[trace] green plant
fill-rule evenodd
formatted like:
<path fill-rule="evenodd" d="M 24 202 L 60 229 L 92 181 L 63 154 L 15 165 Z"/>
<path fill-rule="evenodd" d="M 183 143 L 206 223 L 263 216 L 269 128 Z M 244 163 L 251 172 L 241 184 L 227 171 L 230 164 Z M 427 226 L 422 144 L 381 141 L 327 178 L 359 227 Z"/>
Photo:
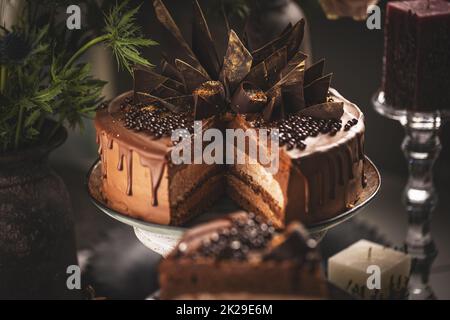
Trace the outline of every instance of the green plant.
<path fill-rule="evenodd" d="M 78 61 L 90 48 L 102 44 L 110 48 L 116 58 L 118 66 L 131 72 L 133 64 L 152 65 L 138 53 L 142 47 L 156 45 L 154 41 L 144 38 L 139 28 L 135 23 L 135 18 L 139 8 L 127 9 L 128 1 L 122 1 L 118 4 L 98 6 L 96 0 L 85 0 L 81 3 L 92 12 L 105 10 L 104 19 L 104 26 L 100 31 L 94 26 L 72 31 L 67 29 L 64 21 L 58 21 L 58 14 L 67 8 L 70 1 L 43 1 L 27 0 L 20 15 L 21 19 L 11 29 L 1 28 L 0 45 L 0 150 L 5 152 L 44 142 L 52 137 L 60 126 L 82 127 L 82 117 L 90 117 L 103 101 L 101 91 L 106 82 L 93 78 L 90 74 L 90 64 Z M 56 124 L 45 121 L 50 118 L 56 120 Z"/>

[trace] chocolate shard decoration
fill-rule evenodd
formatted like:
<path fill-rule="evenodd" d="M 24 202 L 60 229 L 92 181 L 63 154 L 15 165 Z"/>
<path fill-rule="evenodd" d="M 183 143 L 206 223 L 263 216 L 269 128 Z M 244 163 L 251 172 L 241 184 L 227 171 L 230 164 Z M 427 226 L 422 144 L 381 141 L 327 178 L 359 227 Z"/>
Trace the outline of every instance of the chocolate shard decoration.
<path fill-rule="evenodd" d="M 150 94 L 142 93 L 138 92 L 136 96 L 138 102 L 139 102 L 145 105 L 148 105 L 156 103 L 165 108 L 169 111 L 171 111 L 175 113 L 179 113 L 181 112 L 188 111 L 188 107 L 184 106 L 179 105 L 179 106 L 174 105 L 159 97 L 154 96 Z"/>
<path fill-rule="evenodd" d="M 180 93 L 184 93 L 185 87 L 183 83 L 172 79 L 171 78 L 167 78 L 166 82 L 163 85 L 176 91 Z"/>
<path fill-rule="evenodd" d="M 197 0 L 193 1 L 193 19 L 192 42 L 192 47 L 195 54 L 198 58 L 210 76 L 210 77 L 214 79 L 218 79 L 220 68 L 220 64 L 215 45 L 212 39 L 211 33 L 202 10 Z"/>
<path fill-rule="evenodd" d="M 175 61 L 177 69 L 178 69 L 181 74 L 183 78 L 184 84 L 188 92 L 192 92 L 193 91 L 199 86 L 203 83 L 209 80 L 210 80 L 210 78 L 204 75 L 198 70 L 192 66 L 182 60 L 176 59 Z"/>
<path fill-rule="evenodd" d="M 274 96 L 280 88 L 286 84 L 292 85 L 295 83 L 303 82 L 304 75 L 305 61 L 302 61 L 293 68 L 292 69 L 290 64 L 290 72 L 285 75 L 271 88 L 267 91 L 267 95 L 270 97 Z"/>
<path fill-rule="evenodd" d="M 303 66 L 305 66 L 307 57 L 307 55 L 300 51 L 298 51 L 288 63 L 285 68 L 281 71 L 282 78 L 288 75 L 289 73 L 300 65 L 303 64 Z"/>
<path fill-rule="evenodd" d="M 229 36 L 228 46 L 224 60 L 220 78 L 221 78 L 224 83 L 227 82 L 229 87 L 230 92 L 233 93 L 239 84 L 248 74 L 250 72 L 253 60 L 252 56 L 240 40 L 236 33 L 231 29 Z"/>
<path fill-rule="evenodd" d="M 184 110 L 192 109 L 192 107 L 194 104 L 194 100 L 192 95 L 185 95 L 181 96 L 172 97 L 164 99 L 164 101 L 171 104 Z"/>
<path fill-rule="evenodd" d="M 308 68 L 305 72 L 305 86 L 308 85 L 319 78 L 322 77 L 324 68 L 325 60 L 326 59 L 321 59 L 321 60 L 317 62 Z"/>
<path fill-rule="evenodd" d="M 280 75 L 282 74 L 282 70 L 286 68 L 287 62 L 287 47 L 283 47 L 275 52 L 265 60 L 254 67 L 250 71 L 245 80 L 252 83 L 256 85 L 260 88 L 265 91 L 269 89 L 276 83 L 280 80 Z"/>
<path fill-rule="evenodd" d="M 178 96 L 183 95 L 184 90 L 184 86 L 183 84 L 171 79 L 156 73 L 148 67 L 142 66 L 135 66 L 133 71 L 134 75 L 134 90 L 135 96 L 138 92 L 142 93 L 146 93 L 158 96 L 162 98 L 172 96 Z"/>
<path fill-rule="evenodd" d="M 295 113 L 302 109 L 306 106 L 304 95 L 304 82 L 305 62 L 304 55 L 299 55 L 297 59 L 292 61 L 292 62 L 285 70 L 289 72 L 284 76 L 280 82 L 281 83 L 282 95 L 285 109 L 286 113 Z"/>
<path fill-rule="evenodd" d="M 134 93 L 140 92 L 145 93 L 149 93 L 157 87 L 165 82 L 167 78 L 156 73 L 152 71 L 149 67 L 139 65 L 135 65 L 133 69 L 134 81 Z"/>
<path fill-rule="evenodd" d="M 177 69 L 173 64 L 169 63 L 167 57 L 163 57 L 162 61 L 161 62 L 161 73 L 162 75 L 181 83 L 183 82 L 183 79 L 180 73 Z"/>
<path fill-rule="evenodd" d="M 290 33 L 287 44 L 288 50 L 288 59 L 291 59 L 299 50 L 303 40 L 304 36 L 305 23 L 304 19 L 301 19 L 293 28 L 291 32 Z"/>
<path fill-rule="evenodd" d="M 250 73 L 246 76 L 245 80 L 246 82 L 250 82 L 252 83 L 263 90 L 268 90 L 270 87 L 267 82 L 268 74 L 267 70 L 266 65 L 264 61 L 251 68 Z"/>
<path fill-rule="evenodd" d="M 238 89 L 236 91 L 232 99 L 231 104 L 231 109 L 237 113 L 243 114 L 252 113 L 258 113 L 262 111 L 264 107 L 267 103 L 268 99 L 264 92 L 256 87 L 252 83 L 246 82 L 242 82 Z"/>
<path fill-rule="evenodd" d="M 196 56 L 189 45 L 184 38 L 179 28 L 173 19 L 166 7 L 161 0 L 154 0 L 153 4 L 157 18 L 160 22 L 173 36 L 177 41 L 181 47 L 186 53 L 190 59 L 189 63 L 191 64 L 203 74 L 207 77 L 207 73 L 201 65 Z"/>
<path fill-rule="evenodd" d="M 304 35 L 304 27 L 305 23 L 303 19 L 302 19 L 293 27 L 286 31 L 286 32 L 262 47 L 252 52 L 254 64 L 258 64 L 263 61 L 272 54 L 276 51 L 285 46 L 289 47 L 288 48 L 288 61 L 292 58 L 298 50 L 303 39 Z"/>
<path fill-rule="evenodd" d="M 201 85 L 193 92 L 194 104 L 194 119 L 199 120 L 207 118 L 220 113 L 224 109 L 225 89 L 222 83 L 218 81 L 207 81 Z"/>
<path fill-rule="evenodd" d="M 268 104 L 265 107 L 263 111 L 263 118 L 266 122 L 270 122 L 272 120 L 272 116 L 275 110 L 275 98 L 272 98 Z"/>
<path fill-rule="evenodd" d="M 322 77 L 314 81 L 308 85 L 304 87 L 304 91 L 306 106 L 311 106 L 317 104 L 325 103 L 326 102 L 332 76 L 332 73 Z"/>
<path fill-rule="evenodd" d="M 264 255 L 264 260 L 275 260 L 279 261 L 288 260 L 318 260 L 317 253 L 313 256 L 307 253 L 311 253 L 316 246 L 316 242 L 309 238 L 308 232 L 298 223 L 292 223 L 288 228 L 285 235 L 280 235 L 272 240 L 272 244 Z"/>
<path fill-rule="evenodd" d="M 184 95 L 183 94 L 183 93 L 173 89 L 168 86 L 164 85 L 166 84 L 161 84 L 149 93 L 153 95 L 157 96 L 164 99 L 165 98 L 180 96 Z"/>
<path fill-rule="evenodd" d="M 286 67 L 288 62 L 287 57 L 287 47 L 283 47 L 275 52 L 267 58 L 264 62 L 267 72 L 267 82 L 269 86 L 273 86 L 277 82 L 280 80 L 281 70 Z"/>
<path fill-rule="evenodd" d="M 292 30 L 293 26 L 291 22 L 289 22 L 287 26 L 285 28 L 281 33 L 280 36 L 281 36 L 288 33 Z"/>
<path fill-rule="evenodd" d="M 340 119 L 344 112 L 344 106 L 343 102 L 325 102 L 327 103 L 318 104 L 308 107 L 300 111 L 299 114 L 306 116 L 308 116 L 319 119 Z"/>
<path fill-rule="evenodd" d="M 267 97 L 271 100 L 270 101 L 266 106 L 264 109 L 263 113 L 263 117 L 266 122 L 269 122 L 277 120 L 284 119 L 285 117 L 285 113 L 284 104 L 282 98 L 281 89 L 280 87 L 274 91 L 274 95 L 271 97 Z"/>

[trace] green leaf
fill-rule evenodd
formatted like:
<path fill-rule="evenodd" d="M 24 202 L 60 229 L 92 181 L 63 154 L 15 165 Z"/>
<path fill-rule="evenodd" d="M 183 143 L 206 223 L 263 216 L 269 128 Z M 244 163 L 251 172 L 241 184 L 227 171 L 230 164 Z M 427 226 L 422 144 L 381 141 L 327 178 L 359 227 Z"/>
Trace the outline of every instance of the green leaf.
<path fill-rule="evenodd" d="M 32 113 L 27 116 L 25 121 L 24 126 L 27 127 L 33 126 L 40 117 L 41 115 L 41 111 L 37 109 L 32 112 Z"/>

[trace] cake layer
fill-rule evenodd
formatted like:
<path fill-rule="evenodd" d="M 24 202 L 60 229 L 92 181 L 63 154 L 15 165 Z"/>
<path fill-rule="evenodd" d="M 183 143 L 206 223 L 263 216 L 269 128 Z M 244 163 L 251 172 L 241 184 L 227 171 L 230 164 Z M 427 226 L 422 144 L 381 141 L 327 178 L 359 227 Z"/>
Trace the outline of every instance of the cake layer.
<path fill-rule="evenodd" d="M 182 199 L 172 208 L 172 219 L 171 224 L 180 225 L 188 221 L 209 208 L 219 199 L 225 194 L 225 180 L 223 172 L 219 172 L 218 174 L 208 177 L 203 181 L 199 182 L 194 189 L 186 193 Z"/>
<path fill-rule="evenodd" d="M 316 268 L 311 271 L 303 268 L 299 268 L 297 264 L 291 261 L 255 263 L 229 261 L 225 263 L 217 262 L 195 262 L 181 259 L 176 261 L 163 261 L 160 268 L 161 299 L 173 299 L 186 294 L 193 295 L 205 293 L 218 294 L 225 292 L 229 293 L 268 294 L 275 293 L 288 296 L 303 294 L 309 298 L 322 297 L 326 290 L 321 278 L 320 269 Z"/>

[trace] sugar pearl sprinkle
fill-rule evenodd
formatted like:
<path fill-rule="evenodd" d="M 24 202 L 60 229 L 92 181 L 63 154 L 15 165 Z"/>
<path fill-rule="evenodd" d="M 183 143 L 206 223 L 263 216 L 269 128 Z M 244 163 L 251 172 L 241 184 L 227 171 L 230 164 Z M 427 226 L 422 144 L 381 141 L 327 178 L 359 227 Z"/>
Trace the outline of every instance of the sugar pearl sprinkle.
<path fill-rule="evenodd" d="M 269 131 L 274 128 L 279 128 L 279 140 L 281 146 L 286 146 L 287 150 L 298 149 L 305 150 L 307 146 L 304 141 L 309 137 L 316 137 L 323 133 L 332 136 L 334 136 L 343 129 L 342 119 L 319 119 L 308 116 L 304 116 L 296 114 L 293 114 L 282 120 L 267 123 L 260 117 L 250 123 L 255 128 L 267 128 Z M 350 128 L 358 123 L 358 119 L 352 119 L 345 124 L 344 129 L 346 131 L 350 130 Z"/>
<path fill-rule="evenodd" d="M 198 250 L 194 252 L 189 252 L 186 247 L 186 243 L 181 243 L 178 247 L 178 254 L 181 256 L 187 256 L 194 259 L 199 257 L 208 258 L 213 258 L 219 260 L 229 259 L 238 260 L 246 260 L 248 256 L 249 251 L 261 249 L 267 246 L 274 234 L 275 230 L 271 223 L 263 221 L 259 216 L 255 216 L 253 213 L 249 213 L 247 217 L 242 217 L 234 218 L 230 227 L 221 229 L 214 232 L 207 238 L 203 240 Z"/>
<path fill-rule="evenodd" d="M 342 120 L 338 119 L 320 119 L 294 114 L 282 120 L 267 123 L 260 117 L 251 121 L 251 126 L 255 128 L 266 128 L 270 130 L 273 128 L 278 128 L 280 145 L 285 146 L 289 150 L 295 149 L 305 150 L 307 146 L 304 141 L 309 137 L 316 137 L 321 134 L 336 135 L 340 130 L 348 131 L 359 122 L 354 118 L 343 125 Z M 165 108 L 156 106 L 149 106 L 133 103 L 132 98 L 127 98 L 121 106 L 121 109 L 124 113 L 124 124 L 126 128 L 138 131 L 144 131 L 158 139 L 165 136 L 171 136 L 173 130 L 180 129 L 186 129 L 189 133 L 193 133 L 193 118 L 190 112 L 176 113 L 169 112 Z"/>
<path fill-rule="evenodd" d="M 172 132 L 177 129 L 185 129 L 192 133 L 193 131 L 193 120 L 189 112 L 177 113 L 173 113 L 168 111 L 164 108 L 156 106 L 148 106 L 141 104 L 137 104 L 133 103 L 132 99 L 126 99 L 124 103 L 121 105 L 121 109 L 124 113 L 124 119 L 123 119 L 125 127 L 137 131 L 144 131 L 156 138 L 160 138 L 166 136 L 171 136 Z"/>

